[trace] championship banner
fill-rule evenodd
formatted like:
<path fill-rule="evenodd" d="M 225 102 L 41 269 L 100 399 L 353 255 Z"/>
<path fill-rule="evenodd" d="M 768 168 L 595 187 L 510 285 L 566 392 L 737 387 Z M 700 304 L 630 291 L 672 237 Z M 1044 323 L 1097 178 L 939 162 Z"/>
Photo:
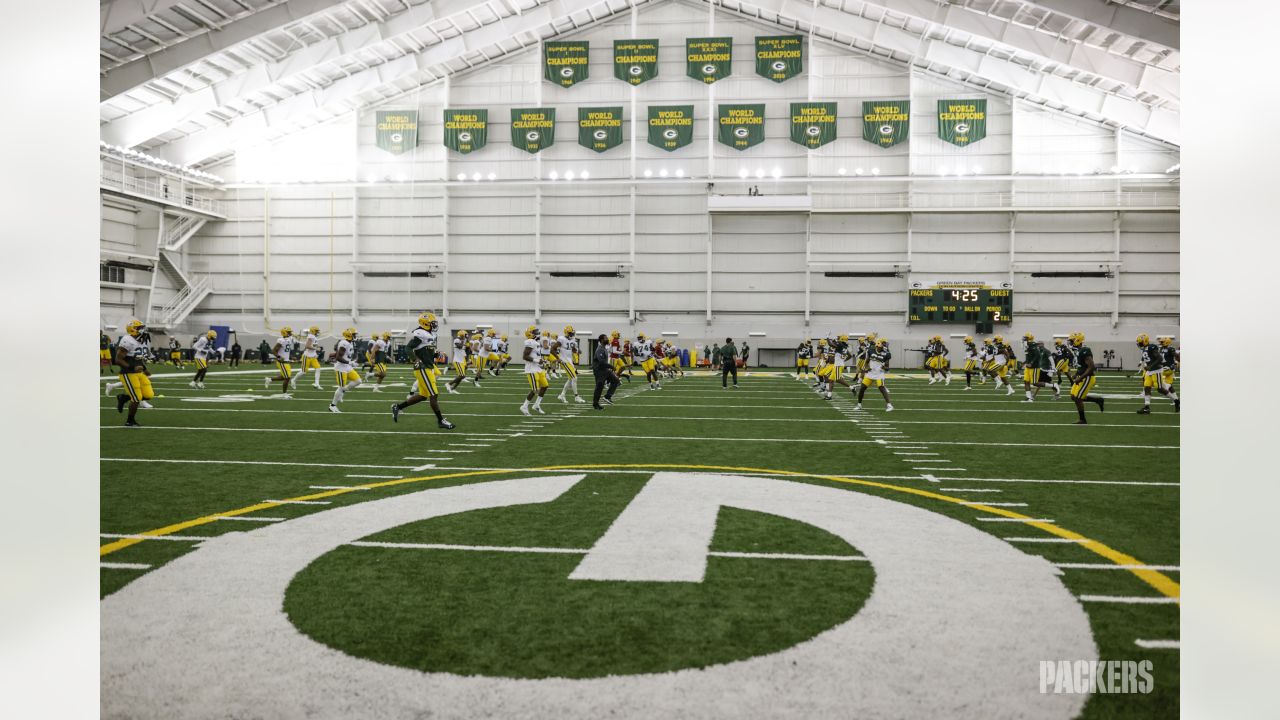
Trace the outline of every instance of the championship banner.
<path fill-rule="evenodd" d="M 710 38 L 687 38 L 686 44 L 687 75 L 708 85 L 731 75 L 732 49 L 733 37 L 712 37 Z"/>
<path fill-rule="evenodd" d="M 580 145 L 598 152 L 603 152 L 620 145 L 623 139 L 622 129 L 623 109 L 620 105 L 615 107 L 586 107 L 578 109 L 578 120 L 579 128 L 578 141 Z"/>
<path fill-rule="evenodd" d="M 862 139 L 887 149 L 908 139 L 909 133 L 910 100 L 863 101 Z"/>
<path fill-rule="evenodd" d="M 797 35 L 787 36 L 756 36 L 755 43 L 756 73 L 779 84 L 801 73 L 803 69 L 803 55 L 804 41 L 802 37 Z"/>
<path fill-rule="evenodd" d="M 548 41 L 543 44 L 544 79 L 566 88 L 587 79 L 589 75 L 589 41 Z"/>
<path fill-rule="evenodd" d="M 718 138 L 721 143 L 738 150 L 744 150 L 762 142 L 765 136 L 764 127 L 765 104 L 732 104 L 718 106 Z"/>
<path fill-rule="evenodd" d="M 533 154 L 554 144 L 556 108 L 511 108 L 511 134 L 513 146 Z"/>
<path fill-rule="evenodd" d="M 938 137 L 955 145 L 963 147 L 985 138 L 987 121 L 987 99 L 963 100 L 938 100 Z"/>
<path fill-rule="evenodd" d="M 809 102 L 807 103 L 791 103 L 791 141 L 811 149 L 819 147 L 835 139 L 837 131 L 837 102 Z"/>
<path fill-rule="evenodd" d="M 376 143 L 378 147 L 393 154 L 401 154 L 416 147 L 418 135 L 418 110 L 386 111 L 376 111 Z"/>
<path fill-rule="evenodd" d="M 667 151 L 673 151 L 691 143 L 693 137 L 694 105 L 676 105 L 674 106 L 648 106 L 648 140 L 649 144 Z"/>
<path fill-rule="evenodd" d="M 636 40 L 615 40 L 613 47 L 615 77 L 632 85 L 638 85 L 657 76 L 658 72 L 658 57 L 659 39 L 638 39 Z"/>
<path fill-rule="evenodd" d="M 447 109 L 443 109 L 443 142 L 446 147 L 462 154 L 466 154 L 484 147 L 487 142 L 487 109 Z"/>

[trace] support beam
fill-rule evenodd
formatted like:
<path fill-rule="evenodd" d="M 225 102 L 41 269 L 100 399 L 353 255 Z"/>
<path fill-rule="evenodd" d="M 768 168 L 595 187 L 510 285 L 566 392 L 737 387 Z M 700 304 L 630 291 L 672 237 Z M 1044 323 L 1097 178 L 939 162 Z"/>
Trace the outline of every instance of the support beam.
<path fill-rule="evenodd" d="M 1180 27 L 1178 22 L 1158 15 L 1104 0 L 1023 0 L 1024 3 L 1047 9 L 1080 21 L 1096 25 L 1153 44 L 1176 50 L 1180 50 Z"/>

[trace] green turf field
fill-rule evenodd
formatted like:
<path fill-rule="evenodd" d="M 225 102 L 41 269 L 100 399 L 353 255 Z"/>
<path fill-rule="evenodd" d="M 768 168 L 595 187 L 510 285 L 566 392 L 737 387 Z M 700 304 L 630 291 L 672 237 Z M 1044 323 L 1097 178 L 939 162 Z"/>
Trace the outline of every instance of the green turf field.
<path fill-rule="evenodd" d="M 1088 718 L 1166 718 L 1178 713 L 1179 654 L 1178 635 L 1178 415 L 1158 396 L 1148 416 L 1137 415 L 1140 380 L 1104 373 L 1096 391 L 1108 397 L 1105 414 L 1088 404 L 1089 426 L 1076 426 L 1072 403 L 1043 391 L 1033 404 L 987 385 L 928 385 L 923 371 L 901 371 L 888 382 L 896 409 L 890 414 L 872 388 L 860 412 L 845 389 L 828 403 L 785 371 L 743 372 L 739 390 L 722 390 L 718 376 L 694 372 L 653 392 L 641 380 L 622 385 L 615 405 L 600 412 L 554 399 L 563 381 L 552 380 L 543 416 L 523 417 L 517 410 L 527 386 L 518 370 L 440 399 L 455 431 L 439 430 L 426 402 L 412 407 L 393 424 L 388 406 L 404 397 L 411 373 L 394 366 L 382 394 L 365 386 L 348 393 L 340 414 L 329 413 L 332 373 L 322 373 L 323 392 L 310 388 L 310 373 L 289 400 L 263 388 L 264 367 L 244 364 L 239 375 L 222 366 L 211 367 L 204 391 L 187 388 L 189 373 L 154 367 L 155 408 L 138 412 L 143 428 L 124 428 L 113 398 L 101 397 L 101 580 L 103 596 L 197 548 L 202 539 L 261 528 L 343 506 L 438 487 L 583 470 L 586 477 L 551 503 L 481 510 L 405 524 L 339 547 L 299 573 L 288 587 L 283 609 L 301 633 L 350 655 L 421 670 L 515 678 L 585 678 L 705 667 L 772 653 L 808 640 L 856 615 L 874 591 L 878 569 L 846 541 L 800 522 L 725 506 L 717 516 L 703 583 L 572 583 L 564 580 L 658 470 L 760 475 L 879 496 L 953 518 L 1058 565 L 1061 582 L 1085 609 L 1102 659 L 1152 660 L 1155 682 L 1152 694 L 1094 694 L 1082 714 Z M 589 403 L 592 379 L 585 374 L 579 384 Z"/>

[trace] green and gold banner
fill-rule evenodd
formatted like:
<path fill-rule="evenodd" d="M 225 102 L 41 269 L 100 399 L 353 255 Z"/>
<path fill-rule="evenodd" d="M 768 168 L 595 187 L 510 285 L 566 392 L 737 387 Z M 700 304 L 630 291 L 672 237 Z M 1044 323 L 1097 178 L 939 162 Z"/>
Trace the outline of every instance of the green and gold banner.
<path fill-rule="evenodd" d="M 837 103 L 832 102 L 791 103 L 791 141 L 811 149 L 819 147 L 835 139 L 837 131 Z"/>
<path fill-rule="evenodd" d="M 657 76 L 658 72 L 658 57 L 659 39 L 636 39 L 634 40 L 615 40 L 613 47 L 615 77 L 632 85 L 638 85 Z"/>
<path fill-rule="evenodd" d="M 619 145 L 623 139 L 622 129 L 623 109 L 620 105 L 615 107 L 584 107 L 578 109 L 579 134 L 578 139 L 580 145 L 597 152 L 603 152 Z"/>
<path fill-rule="evenodd" d="M 718 138 L 721 143 L 738 150 L 744 150 L 762 142 L 765 136 L 764 127 L 765 104 L 725 104 L 718 106 L 718 116 L 717 120 L 719 129 Z"/>
<path fill-rule="evenodd" d="M 938 101 L 938 137 L 955 145 L 963 147 L 985 138 L 987 127 L 987 99 L 967 99 L 953 100 L 945 99 Z"/>
<path fill-rule="evenodd" d="M 511 108 L 511 133 L 513 146 L 533 154 L 554 144 L 556 108 Z"/>
<path fill-rule="evenodd" d="M 801 73 L 803 69 L 803 59 L 804 39 L 797 34 L 787 36 L 756 36 L 755 43 L 756 73 L 779 84 Z"/>
<path fill-rule="evenodd" d="M 451 109 L 445 108 L 443 112 L 443 143 L 448 148 L 462 154 L 466 154 L 482 148 L 487 142 L 487 109 Z"/>
<path fill-rule="evenodd" d="M 863 102 L 862 135 L 863 139 L 884 148 L 889 148 L 908 139 L 909 133 L 910 100 L 878 100 Z"/>
<path fill-rule="evenodd" d="M 543 44 L 544 79 L 564 87 L 569 87 L 589 78 L 589 41 L 550 41 Z"/>
<path fill-rule="evenodd" d="M 687 75 L 708 85 L 731 75 L 732 51 L 733 37 L 712 37 L 708 38 L 686 38 Z"/>
<path fill-rule="evenodd" d="M 693 137 L 694 105 L 676 105 L 674 106 L 649 106 L 648 111 L 648 140 L 649 144 L 667 151 L 673 151 L 691 143 Z"/>
<path fill-rule="evenodd" d="M 418 135 L 418 110 L 396 110 L 382 111 L 376 111 L 376 143 L 378 147 L 393 154 L 400 154 L 416 147 Z"/>

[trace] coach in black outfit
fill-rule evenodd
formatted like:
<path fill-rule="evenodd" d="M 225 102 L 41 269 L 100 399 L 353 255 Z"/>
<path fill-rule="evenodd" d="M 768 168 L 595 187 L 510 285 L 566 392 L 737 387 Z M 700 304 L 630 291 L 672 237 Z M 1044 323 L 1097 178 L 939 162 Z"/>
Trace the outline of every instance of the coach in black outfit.
<path fill-rule="evenodd" d="M 725 344 L 719 348 L 721 366 L 722 370 L 722 387 L 728 388 L 727 381 L 731 373 L 733 377 L 733 386 L 735 389 L 738 385 L 736 360 L 737 352 L 731 338 L 726 338 Z"/>
<path fill-rule="evenodd" d="M 602 411 L 601 398 L 603 391 L 605 403 L 613 404 L 611 398 L 620 384 L 620 380 L 614 372 L 610 362 L 610 353 L 608 339 L 605 334 L 600 334 L 597 339 L 597 345 L 591 362 L 595 383 L 593 402 L 593 408 Z"/>

